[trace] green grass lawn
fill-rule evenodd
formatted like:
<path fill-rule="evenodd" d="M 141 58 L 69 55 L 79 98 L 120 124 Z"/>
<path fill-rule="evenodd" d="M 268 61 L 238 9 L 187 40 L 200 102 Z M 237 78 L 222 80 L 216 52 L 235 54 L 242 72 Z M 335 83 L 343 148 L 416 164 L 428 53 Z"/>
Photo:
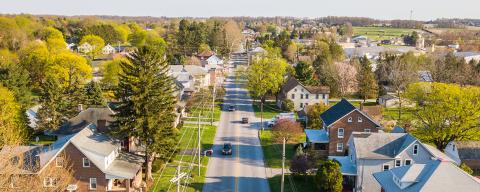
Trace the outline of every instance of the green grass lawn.
<path fill-rule="evenodd" d="M 180 164 L 183 166 L 189 166 L 192 161 L 197 162 L 198 159 L 192 159 L 195 157 L 191 155 L 182 155 L 182 150 L 195 148 L 197 144 L 197 131 L 198 133 L 197 125 L 193 124 L 184 124 L 180 130 L 180 138 L 184 133 L 184 138 L 180 142 L 179 147 L 180 151 L 169 165 L 165 170 L 161 178 L 159 178 L 161 169 L 157 172 L 153 174 L 155 179 L 155 183 L 151 189 L 151 191 L 175 191 L 175 185 L 170 185 L 169 180 L 175 176 L 176 170 L 176 166 Z M 194 166 L 190 169 L 186 167 L 182 168 L 182 172 L 186 172 L 192 175 L 191 181 L 189 183 L 186 187 L 186 191 L 201 191 L 205 179 L 206 167 L 208 164 L 209 157 L 202 157 L 201 162 L 201 176 L 198 175 L 198 166 Z M 201 137 L 202 139 L 201 146 L 202 144 L 202 152 L 206 149 L 212 148 L 214 138 L 216 131 L 216 127 L 208 125 L 201 125 L 201 129 L 203 132 Z M 183 185 L 181 189 L 183 190 Z"/>
<path fill-rule="evenodd" d="M 393 38 L 400 37 L 403 35 L 407 35 L 411 34 L 414 30 L 415 29 L 396 28 L 388 27 L 353 27 L 354 34 L 355 36 L 362 35 L 366 36 L 371 39 L 376 40 L 380 40 Z"/>
<path fill-rule="evenodd" d="M 399 108 L 383 108 L 383 115 L 385 120 L 398 120 L 398 114 Z M 414 115 L 414 109 L 404 107 L 406 108 L 402 108 L 401 121 L 409 120 L 413 119 Z"/>
<path fill-rule="evenodd" d="M 281 164 L 282 160 L 281 158 L 282 148 L 282 144 L 278 143 L 278 144 L 274 142 L 273 138 L 272 131 L 268 130 L 264 130 L 266 131 L 262 131 L 260 136 L 262 148 L 263 148 L 264 157 L 266 166 L 272 168 L 281 168 Z M 286 168 L 287 166 L 288 168 L 290 159 L 292 158 L 295 152 L 294 146 L 299 143 L 305 142 L 305 135 L 303 134 L 298 138 L 297 142 L 291 143 L 286 144 L 286 150 L 285 148 L 286 156 Z"/>
<path fill-rule="evenodd" d="M 48 145 L 54 143 L 56 140 L 57 139 L 53 136 L 51 136 L 40 134 L 41 135 L 33 135 L 31 139 L 30 137 L 30 141 L 29 143 L 33 145 Z M 39 141 L 37 142 L 36 143 L 36 138 L 37 136 L 39 137 Z"/>
<path fill-rule="evenodd" d="M 284 190 L 286 192 L 307 192 L 318 191 L 315 184 L 314 177 L 313 175 L 305 176 L 291 176 L 292 182 L 291 182 L 287 175 L 285 175 Z M 270 188 L 272 192 L 280 192 L 281 180 L 281 175 L 279 175 L 268 179 Z M 295 191 L 291 189 L 293 189 L 291 185 L 291 183 L 293 183 Z"/>
<path fill-rule="evenodd" d="M 284 112 L 284 111 L 278 108 L 275 102 L 271 101 L 268 101 L 264 103 L 263 114 L 263 118 L 266 120 L 270 119 L 274 117 L 280 113 Z M 256 117 L 260 118 L 261 116 L 261 106 L 259 102 L 254 102 L 253 107 L 255 114 Z"/>

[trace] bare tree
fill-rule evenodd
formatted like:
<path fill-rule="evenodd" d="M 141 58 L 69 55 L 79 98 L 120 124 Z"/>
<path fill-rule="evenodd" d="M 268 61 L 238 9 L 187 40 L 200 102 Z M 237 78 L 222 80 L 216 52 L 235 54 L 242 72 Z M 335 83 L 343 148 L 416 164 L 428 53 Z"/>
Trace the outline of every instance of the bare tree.
<path fill-rule="evenodd" d="M 357 84 L 357 80 L 356 75 L 357 77 L 357 71 L 355 67 L 349 63 L 347 62 L 336 62 L 335 65 L 336 70 L 338 73 L 338 79 L 339 89 L 341 96 L 345 96 L 350 93 L 356 92 L 357 88 L 358 88 Z"/>
<path fill-rule="evenodd" d="M 224 32 L 225 40 L 224 38 L 225 47 L 229 53 L 233 52 L 239 46 L 241 42 L 243 37 L 241 33 L 241 30 L 236 22 L 232 20 L 230 20 L 226 22 L 224 26 Z"/>

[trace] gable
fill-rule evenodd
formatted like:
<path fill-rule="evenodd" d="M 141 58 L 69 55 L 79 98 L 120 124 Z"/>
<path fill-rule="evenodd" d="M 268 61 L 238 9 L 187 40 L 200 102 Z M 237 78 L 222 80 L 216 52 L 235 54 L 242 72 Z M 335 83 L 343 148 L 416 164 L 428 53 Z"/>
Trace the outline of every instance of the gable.
<path fill-rule="evenodd" d="M 355 109 L 349 112 L 343 116 L 334 121 L 329 124 L 326 123 L 328 127 L 332 126 L 339 122 L 346 123 L 348 123 L 348 118 L 352 117 L 352 122 L 350 123 L 357 123 L 359 115 L 361 118 L 362 116 L 362 124 L 370 123 L 374 125 L 376 127 L 381 127 L 377 122 L 372 119 L 367 115 L 366 115 L 357 109 L 355 107 Z M 366 127 L 364 128 L 368 128 L 370 127 Z"/>

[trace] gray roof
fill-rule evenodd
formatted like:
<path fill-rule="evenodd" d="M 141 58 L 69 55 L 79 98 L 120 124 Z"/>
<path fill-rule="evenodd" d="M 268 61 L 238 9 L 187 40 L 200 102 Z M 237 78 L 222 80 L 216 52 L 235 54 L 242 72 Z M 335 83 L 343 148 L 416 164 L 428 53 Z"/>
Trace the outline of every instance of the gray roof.
<path fill-rule="evenodd" d="M 386 192 L 446 192 L 457 191 L 480 192 L 480 182 L 475 178 L 466 173 L 450 162 L 438 160 L 432 160 L 426 164 L 415 164 L 396 168 L 386 171 L 374 173 L 373 176 Z M 398 178 L 400 183 L 408 184 L 402 189 L 394 180 L 394 175 Z M 408 185 L 409 181 L 413 184 Z"/>
<path fill-rule="evenodd" d="M 390 133 L 406 133 L 405 129 L 403 129 L 403 128 L 399 126 L 395 126 Z"/>
<path fill-rule="evenodd" d="M 170 65 L 170 72 L 173 73 L 173 74 L 182 72 L 182 70 L 184 70 L 189 73 L 193 76 L 201 75 L 205 75 L 208 74 L 208 71 L 202 67 L 201 66 L 193 65 Z"/>
<path fill-rule="evenodd" d="M 455 141 L 455 145 L 457 150 L 458 150 L 459 158 L 462 160 L 468 160 L 466 159 L 473 160 L 480 160 L 480 141 Z"/>
<path fill-rule="evenodd" d="M 413 51 L 417 51 L 415 47 L 404 46 L 400 47 L 392 47 L 392 48 L 380 46 L 376 46 L 372 47 L 368 47 L 350 48 L 345 48 L 344 51 L 345 55 L 350 58 L 351 57 L 356 57 L 361 56 L 359 57 L 366 55 L 367 53 L 373 56 L 377 56 L 381 54 L 382 53 L 390 52 L 391 53 L 405 53 Z"/>
<path fill-rule="evenodd" d="M 318 130 L 310 129 L 306 129 L 304 130 L 307 138 L 309 142 L 318 143 L 327 143 L 329 142 L 329 138 L 327 133 L 324 129 Z"/>
<path fill-rule="evenodd" d="M 342 100 L 321 114 L 320 116 L 324 123 L 328 126 L 335 122 L 339 119 L 346 115 L 352 111 L 356 109 L 351 103 L 344 99 L 342 99 Z"/>
<path fill-rule="evenodd" d="M 456 52 L 453 54 L 457 57 L 467 57 L 476 56 L 480 56 L 480 52 Z"/>
<path fill-rule="evenodd" d="M 80 131 L 86 126 L 91 123 L 95 124 L 96 125 L 98 120 L 105 120 L 108 122 L 112 122 L 115 121 L 113 117 L 114 113 L 110 108 L 107 107 L 103 107 L 105 108 L 89 108 L 80 112 L 78 115 L 70 119 L 57 130 L 52 132 L 53 135 L 67 135 L 79 132 Z"/>
<path fill-rule="evenodd" d="M 354 132 L 351 137 L 353 140 L 353 144 L 355 147 L 357 158 L 362 159 L 389 159 L 394 158 L 400 153 L 406 149 L 410 144 L 414 143 L 417 139 L 409 134 L 407 133 L 362 133 Z"/>

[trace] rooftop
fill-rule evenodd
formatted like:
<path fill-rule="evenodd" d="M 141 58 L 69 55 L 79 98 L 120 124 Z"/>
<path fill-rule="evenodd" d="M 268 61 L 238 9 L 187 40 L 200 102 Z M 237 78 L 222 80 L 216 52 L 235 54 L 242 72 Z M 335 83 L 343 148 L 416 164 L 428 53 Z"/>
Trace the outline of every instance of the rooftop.
<path fill-rule="evenodd" d="M 309 142 L 318 143 L 327 143 L 329 142 L 329 138 L 327 132 L 323 129 L 318 130 L 310 129 L 306 129 L 304 130 L 307 138 Z"/>
<path fill-rule="evenodd" d="M 331 107 L 320 115 L 321 118 L 327 126 L 328 126 L 335 122 L 347 114 L 356 109 L 351 103 L 344 99 L 342 99 L 342 100 L 333 106 Z"/>

